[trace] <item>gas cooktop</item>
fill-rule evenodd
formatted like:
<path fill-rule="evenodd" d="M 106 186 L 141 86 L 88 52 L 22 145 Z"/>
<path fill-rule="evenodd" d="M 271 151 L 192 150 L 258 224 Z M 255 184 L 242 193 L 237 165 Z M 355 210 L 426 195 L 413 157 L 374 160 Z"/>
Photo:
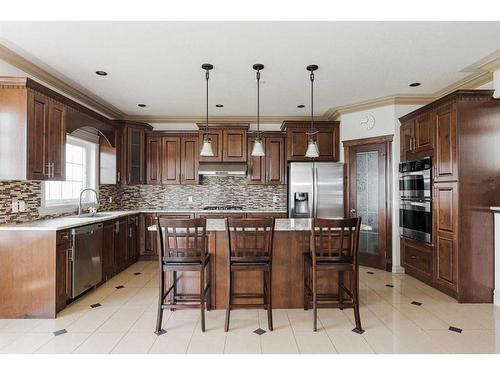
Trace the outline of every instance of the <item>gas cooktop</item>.
<path fill-rule="evenodd" d="M 203 207 L 203 210 L 243 210 L 243 207 L 241 206 L 225 205 L 223 206 L 209 206 Z"/>

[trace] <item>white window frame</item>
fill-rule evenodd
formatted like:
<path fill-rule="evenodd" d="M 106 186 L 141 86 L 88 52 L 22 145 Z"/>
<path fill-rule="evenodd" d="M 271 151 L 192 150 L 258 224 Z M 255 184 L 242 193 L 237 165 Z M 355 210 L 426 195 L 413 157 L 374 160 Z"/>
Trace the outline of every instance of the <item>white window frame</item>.
<path fill-rule="evenodd" d="M 88 180 L 85 187 L 90 187 L 98 191 L 99 187 L 98 173 L 99 169 L 99 145 L 92 142 L 68 135 L 66 138 L 66 143 L 87 147 L 86 161 Z M 39 214 L 43 216 L 45 215 L 60 214 L 74 212 L 78 207 L 78 198 L 62 200 L 47 200 L 46 197 L 47 181 L 44 181 L 41 185 L 41 206 L 39 209 Z M 95 204 L 95 195 L 91 192 L 87 192 L 82 199 L 82 207 L 85 209 Z M 66 163 L 64 167 L 66 168 Z"/>

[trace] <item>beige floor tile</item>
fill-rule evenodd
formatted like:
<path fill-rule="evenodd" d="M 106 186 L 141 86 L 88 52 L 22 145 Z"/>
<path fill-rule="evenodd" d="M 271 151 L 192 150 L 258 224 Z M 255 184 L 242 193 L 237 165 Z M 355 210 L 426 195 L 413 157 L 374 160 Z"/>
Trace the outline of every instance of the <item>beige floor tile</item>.
<path fill-rule="evenodd" d="M 119 306 L 124 304 L 131 300 L 141 289 L 139 288 L 124 288 L 120 289 L 115 289 L 115 292 L 111 294 L 105 298 L 100 302 L 103 306 Z"/>
<path fill-rule="evenodd" d="M 204 333 L 200 332 L 195 332 L 192 337 L 187 350 L 187 354 L 224 354 L 224 347 L 226 338 L 226 334 L 223 332 Z"/>
<path fill-rule="evenodd" d="M 272 315 L 273 317 L 273 329 L 277 331 L 284 329 L 290 329 L 290 322 L 288 318 L 287 310 L 283 309 L 273 309 Z M 258 310 L 259 320 L 259 324 L 263 329 L 268 330 L 268 319 L 266 310 Z"/>
<path fill-rule="evenodd" d="M 227 333 L 224 351 L 225 354 L 261 354 L 261 349 L 260 336 L 254 333 L 246 333 L 246 334 L 230 332 Z"/>
<path fill-rule="evenodd" d="M 7 354 L 11 353 L 28 354 L 33 353 L 53 338 L 54 338 L 53 334 L 49 333 L 26 333 L 21 335 L 16 339 L 9 344 L 3 347 L 0 351 L 0 353 Z"/>
<path fill-rule="evenodd" d="M 45 319 L 5 319 L 3 325 L 0 329 L 0 333 L 23 333 L 28 332 L 32 330 L 37 326 L 43 323 Z"/>
<path fill-rule="evenodd" d="M 118 306 L 105 307 L 103 306 L 91 310 L 84 314 L 77 320 L 66 327 L 69 332 L 88 332 L 90 333 L 96 330 L 114 314 L 117 310 Z"/>
<path fill-rule="evenodd" d="M 129 330 L 137 321 L 144 313 L 144 308 L 123 308 L 118 310 L 97 329 L 97 332 L 128 332 Z"/>
<path fill-rule="evenodd" d="M 117 354 L 146 354 L 150 349 L 158 337 L 152 332 L 151 333 L 133 332 L 129 332 L 119 341 L 112 351 L 112 353 Z"/>
<path fill-rule="evenodd" d="M 89 337 L 90 333 L 75 333 L 70 332 L 57 336 L 56 336 L 48 342 L 39 348 L 35 353 L 40 354 L 65 354 L 73 352 L 80 345 Z"/>
<path fill-rule="evenodd" d="M 84 342 L 73 351 L 73 353 L 78 354 L 104 354 L 111 353 L 112 350 L 125 335 L 125 333 L 118 332 L 110 333 L 99 333 L 95 332 L 90 335 Z"/>
<path fill-rule="evenodd" d="M 432 329 L 446 329 L 450 326 L 446 322 L 442 320 L 432 313 L 420 306 L 410 305 L 401 305 L 397 307 L 400 312 L 416 324 L 421 328 L 425 330 Z"/>
<path fill-rule="evenodd" d="M 192 336 L 192 333 L 188 332 L 170 332 L 170 331 L 158 337 L 152 346 L 149 351 L 150 354 L 184 354 L 187 352 L 188 346 Z"/>
<path fill-rule="evenodd" d="M 22 335 L 23 334 L 17 333 L 6 333 L 0 332 L 0 350 L 6 346 L 11 343 Z"/>
<path fill-rule="evenodd" d="M 448 353 L 457 354 L 477 354 L 500 353 L 500 336 L 495 335 L 494 331 L 478 330 L 465 330 L 460 333 L 453 332 L 448 330 L 437 330 L 435 331 L 427 331 L 428 335 L 436 342 L 445 348 Z"/>
<path fill-rule="evenodd" d="M 294 332 L 294 334 L 299 351 L 302 354 L 337 354 L 336 350 L 326 332 Z"/>
<path fill-rule="evenodd" d="M 157 315 L 156 311 L 152 312 L 146 310 L 137 320 L 130 329 L 131 332 L 143 332 L 145 333 L 152 332 L 156 329 L 156 325 Z M 168 320 L 171 314 L 170 311 L 166 310 L 163 316 L 163 327 L 165 327 Z"/>
<path fill-rule="evenodd" d="M 261 336 L 261 346 L 263 354 L 298 354 L 299 352 L 292 330 L 288 328 L 288 330 L 275 331 L 266 333 Z"/>
<path fill-rule="evenodd" d="M 327 330 L 327 333 L 331 340 L 336 350 L 340 354 L 370 354 L 374 352 L 369 345 L 362 335 L 352 332 L 330 331 Z"/>

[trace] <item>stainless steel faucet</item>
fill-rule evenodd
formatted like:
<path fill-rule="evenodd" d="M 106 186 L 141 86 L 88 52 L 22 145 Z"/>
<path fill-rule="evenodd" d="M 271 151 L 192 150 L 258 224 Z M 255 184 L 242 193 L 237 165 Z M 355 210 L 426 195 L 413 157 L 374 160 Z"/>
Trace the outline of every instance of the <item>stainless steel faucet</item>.
<path fill-rule="evenodd" d="M 81 191 L 79 198 L 78 211 L 78 215 L 81 215 L 82 211 L 82 197 L 84 192 L 88 191 L 92 191 L 95 193 L 96 199 L 96 205 L 98 208 L 99 204 L 99 195 L 97 191 L 95 189 L 91 188 L 86 188 Z"/>

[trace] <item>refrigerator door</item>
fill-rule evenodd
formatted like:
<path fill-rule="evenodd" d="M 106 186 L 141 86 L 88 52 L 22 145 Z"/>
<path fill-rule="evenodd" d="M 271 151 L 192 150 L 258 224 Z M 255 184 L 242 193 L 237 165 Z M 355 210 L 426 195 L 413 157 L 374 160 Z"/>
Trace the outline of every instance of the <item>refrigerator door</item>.
<path fill-rule="evenodd" d="M 313 191 L 313 163 L 306 163 L 296 162 L 289 164 L 288 182 L 288 188 L 289 210 L 288 214 L 290 218 L 301 217 L 312 217 L 313 211 L 314 192 Z M 307 193 L 307 203 L 303 201 L 296 201 L 297 193 Z M 296 213 L 296 208 L 303 212 L 305 207 L 307 207 L 308 214 Z M 306 194 L 298 194 L 303 198 Z"/>
<path fill-rule="evenodd" d="M 314 217 L 323 218 L 344 218 L 344 163 L 316 162 L 314 165 L 314 179 L 315 183 L 314 190 Z"/>

